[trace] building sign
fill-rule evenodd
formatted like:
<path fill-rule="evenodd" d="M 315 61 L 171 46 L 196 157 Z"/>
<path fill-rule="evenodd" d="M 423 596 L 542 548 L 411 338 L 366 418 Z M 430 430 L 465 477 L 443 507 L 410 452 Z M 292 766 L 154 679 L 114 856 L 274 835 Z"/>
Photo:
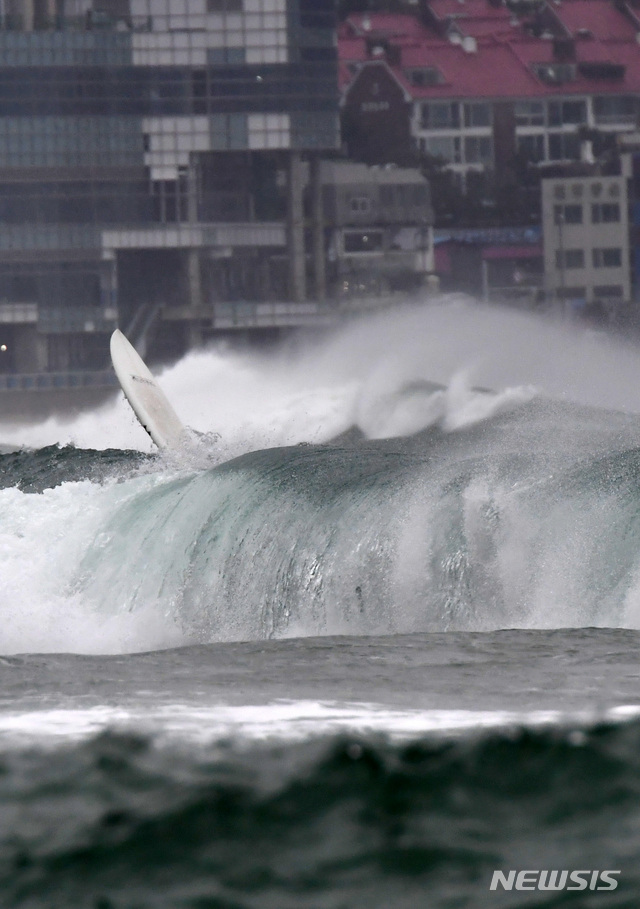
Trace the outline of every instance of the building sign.
<path fill-rule="evenodd" d="M 362 113 L 375 113 L 390 110 L 390 103 L 387 101 L 370 101 L 368 102 L 363 102 L 360 107 Z"/>

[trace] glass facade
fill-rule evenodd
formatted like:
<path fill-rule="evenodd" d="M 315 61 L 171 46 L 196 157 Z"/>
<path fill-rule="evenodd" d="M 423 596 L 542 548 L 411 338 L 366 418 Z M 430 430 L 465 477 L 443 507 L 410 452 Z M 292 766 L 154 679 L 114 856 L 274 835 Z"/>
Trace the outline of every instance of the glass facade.
<path fill-rule="evenodd" d="M 140 268 L 144 269 L 150 250 L 171 247 L 171 236 L 157 231 L 175 223 L 203 228 L 175 241 L 177 249 L 194 248 L 204 257 L 208 244 L 206 224 L 216 220 L 252 221 L 260 208 L 258 180 L 276 187 L 276 175 L 287 167 L 282 153 L 313 152 L 336 148 L 339 142 L 335 0 L 36 0 L 5 0 L 0 25 L 0 305 L 38 304 L 40 331 L 67 330 L 61 308 L 84 310 L 93 306 L 114 313 L 119 279 L 136 269 L 117 266 L 121 249 L 130 254 L 145 227 Z M 237 156 L 237 167 L 216 167 L 220 153 Z M 214 186 L 210 175 L 218 169 L 225 171 L 224 186 Z M 92 326 L 107 324 L 98 317 Z"/>

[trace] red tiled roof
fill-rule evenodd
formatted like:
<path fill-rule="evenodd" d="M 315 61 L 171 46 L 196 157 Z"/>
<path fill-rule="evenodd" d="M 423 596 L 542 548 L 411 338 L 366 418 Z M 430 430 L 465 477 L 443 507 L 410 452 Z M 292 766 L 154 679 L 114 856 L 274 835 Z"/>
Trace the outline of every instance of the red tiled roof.
<path fill-rule="evenodd" d="M 610 2 L 603 2 L 603 0 L 563 0 L 560 4 L 552 6 L 557 17 L 569 30 L 573 34 L 582 29 L 591 31 L 593 35 L 604 39 L 635 40 L 636 29 L 631 21 Z"/>
<path fill-rule="evenodd" d="M 588 94 L 592 93 L 605 94 L 621 94 L 640 91 L 640 46 L 636 43 L 610 43 L 602 41 L 578 42 L 576 63 L 614 63 L 625 67 L 623 79 L 600 79 L 588 78 L 581 74 L 578 66 L 576 79 L 558 86 L 539 83 L 539 94 Z M 553 42 L 548 41 L 515 43 L 511 45 L 514 54 L 529 70 L 535 64 L 554 63 Z"/>
<path fill-rule="evenodd" d="M 416 47 L 404 49 L 402 56 L 403 67 L 436 66 L 442 74 L 444 81 L 441 85 L 420 87 L 410 85 L 402 73 L 393 72 L 406 82 L 407 88 L 414 97 L 504 97 L 537 95 L 545 87 L 528 68 L 523 66 L 515 57 L 509 44 L 498 43 L 482 46 L 478 52 L 468 53 L 460 46 L 447 43 L 429 48 Z"/>
<path fill-rule="evenodd" d="M 510 11 L 503 6 L 493 6 L 486 0 L 431 0 L 429 6 L 432 12 L 441 20 L 451 17 L 463 19 L 471 19 L 475 18 L 499 20 L 512 17 Z"/>
<path fill-rule="evenodd" d="M 386 36 L 400 58 L 400 64 L 393 57 L 387 63 L 394 76 L 413 98 L 531 98 L 558 95 L 613 94 L 640 93 L 640 48 L 633 23 L 608 0 L 563 0 L 559 5 L 551 4 L 550 8 L 573 33 L 582 28 L 588 29 L 595 37 L 578 37 L 575 41 L 576 79 L 556 85 L 542 81 L 535 72 L 534 65 L 555 63 L 554 41 L 530 36 L 518 25 L 511 24 L 511 15 L 505 7 L 494 7 L 486 0 L 431 0 L 430 7 L 439 18 L 456 14 L 460 31 L 476 44 L 466 49 L 441 37 L 411 15 L 361 14 L 351 16 L 343 26 L 339 46 L 341 88 L 345 88 L 353 78 L 353 69 L 346 65 L 385 59 L 369 55 L 367 36 Z M 590 76 L 579 69 L 579 63 L 615 63 L 625 68 L 622 78 L 596 78 L 597 72 Z M 442 84 L 419 86 L 411 84 L 407 70 L 434 67 L 441 73 Z"/>
<path fill-rule="evenodd" d="M 502 21 L 496 21 L 492 19 L 469 19 L 456 22 L 457 29 L 464 35 L 468 35 L 480 38 L 490 36 L 501 36 L 512 37 L 517 35 L 516 29 L 521 29 L 520 25 L 514 27 L 509 19 Z"/>
<path fill-rule="evenodd" d="M 376 35 L 383 35 L 387 37 L 401 37 L 430 38 L 430 31 L 421 23 L 417 17 L 409 14 L 363 13 L 350 15 L 341 26 L 341 30 L 349 33 L 353 36 L 365 37 Z"/>
<path fill-rule="evenodd" d="M 346 38 L 339 41 L 339 58 L 344 61 L 361 61 L 366 60 L 368 56 L 367 49 L 365 42 L 360 39 Z"/>
<path fill-rule="evenodd" d="M 578 62 L 601 62 L 616 63 L 621 62 L 619 53 L 620 47 L 618 44 L 613 46 L 603 41 L 593 40 L 580 44 Z M 637 58 L 640 62 L 640 53 Z"/>

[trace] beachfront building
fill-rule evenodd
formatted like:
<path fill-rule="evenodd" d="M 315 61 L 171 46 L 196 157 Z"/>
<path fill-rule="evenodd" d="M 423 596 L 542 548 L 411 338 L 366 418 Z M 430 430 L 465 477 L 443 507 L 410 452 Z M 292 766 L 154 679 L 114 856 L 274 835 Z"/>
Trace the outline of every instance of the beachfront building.
<path fill-rule="evenodd" d="M 542 194 L 545 282 L 548 299 L 557 301 L 560 308 L 576 313 L 590 312 L 606 318 L 617 318 L 632 300 L 628 182 L 627 176 L 595 176 L 583 177 L 575 176 L 544 180 Z"/>
<path fill-rule="evenodd" d="M 434 262 L 433 212 L 431 207 L 429 183 L 417 169 L 373 166 L 335 160 L 321 162 L 320 176 L 323 198 L 322 207 L 327 265 L 327 279 L 330 296 L 339 304 L 352 304 L 355 299 L 362 305 L 376 305 L 376 301 L 394 292 L 412 292 L 433 285 Z"/>
<path fill-rule="evenodd" d="M 303 207 L 303 158 L 309 158 L 316 173 L 318 156 L 339 146 L 334 0 L 4 0 L 0 24 L 0 372 L 36 373 L 88 369 L 106 356 L 108 332 L 117 324 L 140 339 L 152 323 L 157 344 L 178 351 L 194 337 L 215 329 L 218 316 L 226 325 L 236 308 L 260 299 L 279 303 L 271 324 L 291 324 L 309 314 L 306 302 L 322 284 L 321 266 L 306 268 Z"/>
<path fill-rule="evenodd" d="M 483 182 L 491 190 L 502 185 L 517 188 L 526 170 L 602 158 L 615 150 L 616 136 L 636 130 L 640 107 L 640 9 L 634 0 L 557 0 L 506 2 L 499 0 L 422 0 L 416 14 L 352 14 L 339 27 L 339 49 L 344 137 L 350 156 L 369 163 L 409 163 L 420 155 L 441 161 L 464 191 Z"/>

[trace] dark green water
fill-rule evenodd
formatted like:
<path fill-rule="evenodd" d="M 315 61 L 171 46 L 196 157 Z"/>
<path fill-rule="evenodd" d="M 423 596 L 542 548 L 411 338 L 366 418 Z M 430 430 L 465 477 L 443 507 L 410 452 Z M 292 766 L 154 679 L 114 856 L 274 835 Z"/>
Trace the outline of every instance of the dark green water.
<path fill-rule="evenodd" d="M 0 709 L 0 890 L 3 907 L 236 907 L 539 906 L 634 906 L 638 900 L 640 704 L 637 661 L 638 632 L 583 630 L 445 634 L 379 638 L 331 638 L 194 647 L 138 655 L 103 657 L 53 655 L 5 657 L 0 668 L 3 699 Z M 619 869 L 622 875 L 616 892 L 509 893 L 488 890 L 494 869 Z"/>
<path fill-rule="evenodd" d="M 453 434 L 434 428 L 409 439 L 365 443 L 351 435 L 329 445 L 259 451 L 222 466 L 173 463 L 128 452 L 51 448 L 0 455 L 0 527 L 0 906 L 40 909 L 420 909 L 424 907 L 635 907 L 640 905 L 640 558 L 640 423 L 637 418 L 536 401 Z M 514 869 L 618 870 L 616 890 L 490 891 L 493 871 Z"/>

